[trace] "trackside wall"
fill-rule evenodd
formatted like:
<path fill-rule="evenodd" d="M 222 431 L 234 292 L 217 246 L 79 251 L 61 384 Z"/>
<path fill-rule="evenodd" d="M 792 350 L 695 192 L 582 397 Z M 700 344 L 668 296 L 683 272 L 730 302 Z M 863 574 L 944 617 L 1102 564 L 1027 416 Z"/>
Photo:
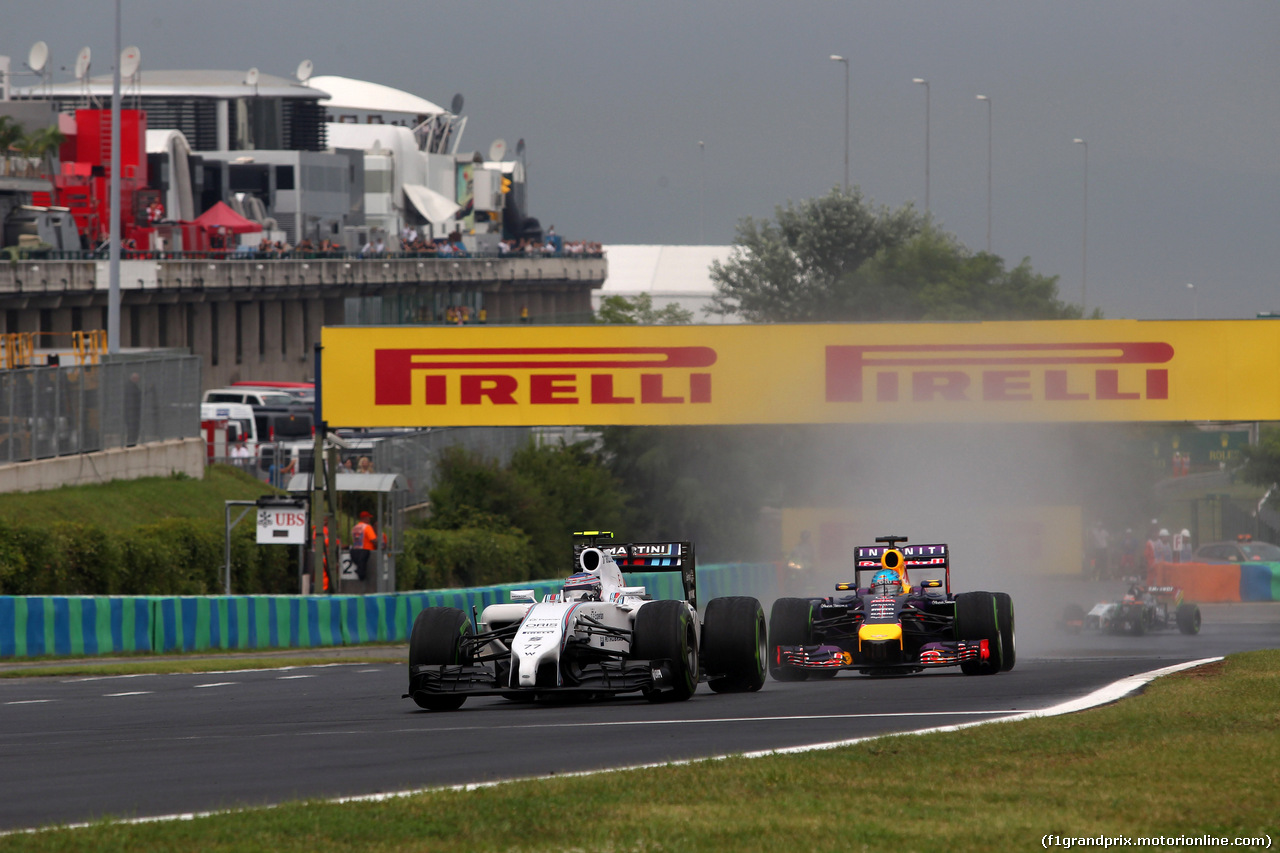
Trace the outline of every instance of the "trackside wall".
<path fill-rule="evenodd" d="M 561 588 L 560 579 L 483 587 L 369 595 L 301 596 L 102 597 L 88 596 L 0 596 L 0 659 L 48 656 L 91 656 L 138 652 L 185 652 L 218 649 L 308 648 L 378 642 L 406 642 L 418 612 L 429 606 L 455 606 L 469 614 L 490 604 L 508 601 L 511 589 L 533 589 L 539 597 Z M 700 602 L 724 595 L 755 595 L 762 598 L 773 596 L 774 570 L 773 564 L 723 564 L 698 568 Z M 627 574 L 628 584 L 643 585 L 654 598 L 678 599 L 683 596 L 678 574 L 671 571 Z"/>

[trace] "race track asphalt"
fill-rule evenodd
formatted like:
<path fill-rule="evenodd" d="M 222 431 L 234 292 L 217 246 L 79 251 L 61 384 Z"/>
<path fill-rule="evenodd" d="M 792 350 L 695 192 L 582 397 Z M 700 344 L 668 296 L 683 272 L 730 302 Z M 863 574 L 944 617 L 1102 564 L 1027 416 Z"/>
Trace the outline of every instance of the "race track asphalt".
<path fill-rule="evenodd" d="M 1019 661 L 1014 671 L 990 677 L 967 677 L 949 668 L 906 678 L 876 679 L 845 673 L 830 681 L 783 684 L 770 680 L 758 694 L 714 695 L 703 685 L 688 703 L 653 705 L 636 696 L 597 702 L 517 704 L 498 698 L 472 698 L 458 712 L 427 713 L 401 697 L 407 682 L 406 666 L 359 662 L 296 669 L 94 678 L 0 679 L 0 830 L 94 820 L 171 814 L 577 771 L 800 745 L 991 718 L 1060 704 L 1118 679 L 1180 662 L 1251 649 L 1280 647 L 1280 606 L 1244 607 L 1206 607 L 1203 634 L 1188 638 L 1174 632 L 1128 637 L 1058 635 L 1019 623 Z"/>

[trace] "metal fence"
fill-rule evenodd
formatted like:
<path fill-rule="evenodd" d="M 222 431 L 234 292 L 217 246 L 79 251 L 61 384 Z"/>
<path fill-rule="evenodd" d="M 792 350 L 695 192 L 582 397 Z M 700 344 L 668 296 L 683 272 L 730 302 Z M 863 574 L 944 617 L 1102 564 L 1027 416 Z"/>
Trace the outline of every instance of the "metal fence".
<path fill-rule="evenodd" d="M 187 355 L 168 355 L 151 358 L 122 360 L 94 365 L 11 369 L 0 371 L 0 463 L 9 463 L 123 447 L 164 440 L 199 436 L 200 357 Z"/>
<path fill-rule="evenodd" d="M 459 427 L 424 430 L 381 439 L 373 445 L 371 459 L 377 472 L 392 472 L 404 475 L 409 485 L 408 503 L 415 504 L 424 503 L 433 484 L 440 451 L 450 446 L 459 446 L 506 465 L 513 453 L 529 441 L 535 431 L 527 427 Z"/>
<path fill-rule="evenodd" d="M 532 439 L 542 443 L 572 442 L 593 438 L 582 428 L 457 427 L 418 430 L 390 436 L 378 433 L 347 435 L 339 455 L 344 464 L 350 463 L 350 470 L 359 470 L 358 460 L 367 456 L 374 473 L 393 473 L 403 475 L 408 483 L 407 504 L 413 505 L 425 502 L 433 486 L 441 450 L 457 445 L 506 466 L 514 453 Z M 283 488 L 292 472 L 309 473 L 313 470 L 310 447 L 291 442 L 285 444 L 265 443 L 258 447 L 258 455 L 250 458 L 212 457 L 210 463 L 235 466 L 270 485 Z M 288 461 L 297 457 L 291 468 Z"/>

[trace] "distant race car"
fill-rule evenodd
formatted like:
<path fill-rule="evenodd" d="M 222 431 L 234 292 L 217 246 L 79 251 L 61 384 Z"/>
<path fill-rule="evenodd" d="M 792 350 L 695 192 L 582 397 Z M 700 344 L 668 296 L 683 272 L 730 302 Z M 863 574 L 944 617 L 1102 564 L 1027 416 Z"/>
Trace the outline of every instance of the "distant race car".
<path fill-rule="evenodd" d="M 959 665 L 966 675 L 986 675 L 1013 669 L 1016 659 L 1013 604 L 1009 594 L 984 592 L 951 593 L 949 551 L 946 544 L 904 545 L 906 536 L 877 536 L 877 545 L 856 548 L 855 581 L 838 583 L 835 590 L 848 595 L 823 598 L 780 598 L 773 604 L 769 626 L 771 675 L 779 681 L 798 681 L 816 677 L 832 677 L 843 668 L 875 676 L 915 673 L 929 668 Z"/>
<path fill-rule="evenodd" d="M 698 618 L 694 547 L 690 542 L 627 543 L 616 541 L 611 533 L 575 533 L 574 562 L 577 571 L 566 580 L 562 589 L 537 602 L 533 590 L 512 590 L 510 603 L 488 605 L 474 622 L 461 609 L 428 607 L 418 614 L 410 638 L 408 694 L 420 707 L 432 710 L 456 710 L 471 695 L 499 695 L 516 700 L 565 693 L 589 697 L 639 691 L 651 701 L 682 701 L 691 697 L 702 679 L 715 692 L 759 691 L 765 681 L 766 627 L 761 603 L 753 597 L 720 597 L 707 603 L 701 625 Z M 653 600 L 642 586 L 626 586 L 623 572 L 670 571 L 681 573 L 684 600 Z"/>
<path fill-rule="evenodd" d="M 1083 630 L 1100 631 L 1105 633 L 1142 635 L 1151 630 L 1172 628 L 1176 626 L 1181 633 L 1189 635 L 1199 634 L 1201 627 L 1201 615 L 1198 605 L 1184 602 L 1181 589 L 1171 586 L 1145 587 L 1134 579 L 1124 596 L 1118 601 L 1100 602 L 1087 612 L 1079 604 L 1069 604 L 1064 608 L 1063 625 L 1069 633 L 1078 633 Z"/>

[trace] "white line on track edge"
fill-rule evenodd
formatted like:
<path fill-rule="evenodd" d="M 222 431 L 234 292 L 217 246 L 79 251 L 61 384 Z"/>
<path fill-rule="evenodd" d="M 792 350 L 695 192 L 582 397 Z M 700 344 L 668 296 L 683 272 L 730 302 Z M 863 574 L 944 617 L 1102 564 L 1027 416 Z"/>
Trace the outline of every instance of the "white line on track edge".
<path fill-rule="evenodd" d="M 1222 655 L 1182 663 L 1131 676 L 1104 686 L 1080 698 L 1043 709 L 1019 713 L 994 719 L 799 746 L 739 753 L 734 754 L 744 758 L 755 758 L 837 748 L 890 737 L 958 731 L 965 728 L 1073 713 L 1113 703 L 1133 693 L 1159 677 L 1222 661 Z M 443 791 L 467 792 L 514 783 L 590 776 L 672 766 L 681 766 L 728 759 L 730 754 L 610 768 L 535 776 L 335 798 L 319 801 L 328 804 L 379 802 Z M 114 820 L 109 823 L 130 825 L 191 820 L 219 815 L 241 813 L 251 809 L 228 809 Z M 31 829 L 0 831 L 0 836 L 37 833 L 57 829 L 79 829 L 102 824 L 86 822 Z M 252 810 L 277 808 L 276 804 Z"/>

